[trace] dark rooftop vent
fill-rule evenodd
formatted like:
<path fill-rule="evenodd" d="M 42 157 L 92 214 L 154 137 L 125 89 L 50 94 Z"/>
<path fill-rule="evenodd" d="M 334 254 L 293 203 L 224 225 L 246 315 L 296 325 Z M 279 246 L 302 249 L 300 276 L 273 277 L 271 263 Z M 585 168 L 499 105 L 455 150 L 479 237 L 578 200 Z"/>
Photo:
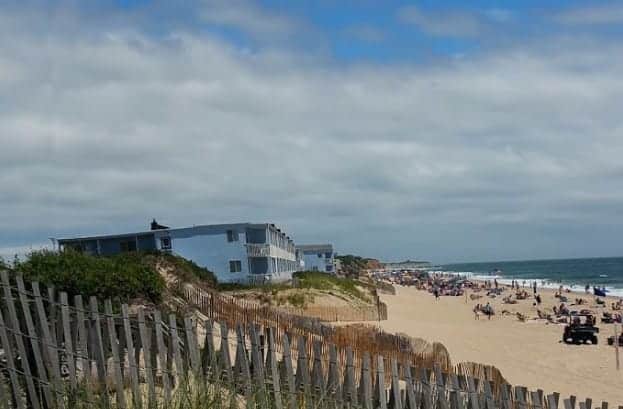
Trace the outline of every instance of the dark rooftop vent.
<path fill-rule="evenodd" d="M 169 229 L 169 227 L 167 226 L 162 225 L 158 224 L 156 220 L 154 218 L 151 223 L 151 230 L 158 230 Z"/>

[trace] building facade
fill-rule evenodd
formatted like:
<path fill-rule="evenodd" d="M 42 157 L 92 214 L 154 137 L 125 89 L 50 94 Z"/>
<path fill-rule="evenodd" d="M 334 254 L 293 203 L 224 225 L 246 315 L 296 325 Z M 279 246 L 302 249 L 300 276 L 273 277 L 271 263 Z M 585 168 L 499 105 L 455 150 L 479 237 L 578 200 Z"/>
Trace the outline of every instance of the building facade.
<path fill-rule="evenodd" d="M 57 240 L 60 250 L 69 248 L 95 255 L 112 255 L 124 252 L 158 250 L 172 253 L 193 261 L 200 266 L 204 267 L 215 273 L 219 282 L 249 282 L 282 281 L 290 279 L 293 272 L 298 270 L 295 245 L 292 239 L 273 224 L 238 223 L 234 224 L 205 225 L 182 228 L 168 228 L 160 225 L 153 230 L 136 233 L 61 239 Z"/>
<path fill-rule="evenodd" d="M 308 271 L 317 271 L 335 274 L 335 256 L 333 250 L 333 246 L 330 244 L 320 244 L 318 245 L 300 245 L 296 247 L 298 258 L 301 262 L 301 269 Z"/>

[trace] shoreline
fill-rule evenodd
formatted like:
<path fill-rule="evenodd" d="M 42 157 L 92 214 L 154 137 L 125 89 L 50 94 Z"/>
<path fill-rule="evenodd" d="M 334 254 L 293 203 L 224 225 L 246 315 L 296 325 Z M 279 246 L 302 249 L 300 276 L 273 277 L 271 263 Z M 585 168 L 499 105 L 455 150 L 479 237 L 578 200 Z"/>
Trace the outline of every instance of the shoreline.
<path fill-rule="evenodd" d="M 388 320 L 379 324 L 386 331 L 422 338 L 430 342 L 442 342 L 448 350 L 453 363 L 474 362 L 493 365 L 498 368 L 509 383 L 524 386 L 534 390 L 541 389 L 549 393 L 560 392 L 563 396 L 576 395 L 580 399 L 589 398 L 608 401 L 613 405 L 623 404 L 623 397 L 620 391 L 623 383 L 623 372 L 615 369 L 615 348 L 607 345 L 606 338 L 614 334 L 612 324 L 602 324 L 599 319 L 603 310 L 611 311 L 610 304 L 619 298 L 605 297 L 608 308 L 596 307 L 593 300 L 595 296 L 573 297 L 586 299 L 590 303 L 580 308 L 589 308 L 596 312 L 600 330 L 598 345 L 568 345 L 561 342 L 564 325 L 550 323 L 542 319 L 532 319 L 538 313 L 532 297 L 514 304 L 502 304 L 502 297 L 511 293 L 508 286 L 502 296 L 471 300 L 469 294 L 483 295 L 467 289 L 464 296 L 443 296 L 438 300 L 427 291 L 396 285 L 396 295 L 381 295 L 382 300 L 388 305 Z M 488 301 L 494 306 L 496 313 L 490 320 L 483 316 L 476 320 L 472 310 L 475 305 Z M 537 308 L 547 311 L 560 302 L 554 297 L 555 289 L 539 288 L 544 303 Z M 523 323 L 517 319 L 516 312 L 530 317 Z"/>
<path fill-rule="evenodd" d="M 458 276 L 471 281 L 483 282 L 497 280 L 500 285 L 510 286 L 513 280 L 519 283 L 525 281 L 527 286 L 523 289 L 529 290 L 532 288 L 528 285 L 536 280 L 538 289 L 551 290 L 558 290 L 561 285 L 566 289 L 569 289 L 571 293 L 580 294 L 587 296 L 593 296 L 593 285 L 590 285 L 590 290 L 589 294 L 585 294 L 585 285 L 581 285 L 577 283 L 571 283 L 557 282 L 547 279 L 534 279 L 516 278 L 499 275 L 481 275 L 469 272 L 435 271 L 426 271 L 430 274 L 438 274 L 444 276 Z M 623 299 L 623 288 L 609 286 L 605 286 L 607 293 L 607 297 L 615 297 L 618 299 Z M 602 286 L 595 285 L 595 287 L 602 288 Z"/>

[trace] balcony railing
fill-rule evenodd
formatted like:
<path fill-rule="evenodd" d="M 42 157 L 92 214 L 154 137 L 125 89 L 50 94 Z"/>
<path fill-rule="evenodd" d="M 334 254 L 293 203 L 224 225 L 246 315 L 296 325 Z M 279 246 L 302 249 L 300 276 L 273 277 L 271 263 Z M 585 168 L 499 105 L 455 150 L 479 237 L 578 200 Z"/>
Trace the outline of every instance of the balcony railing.
<path fill-rule="evenodd" d="M 246 244 L 247 249 L 247 253 L 249 257 L 270 257 L 270 246 L 267 244 Z"/>

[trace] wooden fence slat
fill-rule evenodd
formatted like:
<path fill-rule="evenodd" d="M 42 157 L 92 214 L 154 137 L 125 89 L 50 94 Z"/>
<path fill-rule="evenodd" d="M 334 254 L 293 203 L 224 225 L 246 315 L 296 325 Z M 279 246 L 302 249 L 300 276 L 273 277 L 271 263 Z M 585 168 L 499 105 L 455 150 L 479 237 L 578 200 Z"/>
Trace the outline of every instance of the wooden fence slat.
<path fill-rule="evenodd" d="M 370 362 L 370 356 L 368 352 L 364 352 L 363 360 L 361 369 L 361 373 L 359 391 L 359 402 L 361 406 L 365 409 L 372 409 L 373 406 L 372 403 L 373 398 L 372 393 L 372 384 Z"/>
<path fill-rule="evenodd" d="M 307 341 L 305 337 L 302 336 L 298 338 L 298 353 L 296 374 L 295 376 L 296 390 L 300 397 L 306 397 L 310 396 L 311 390 L 311 382 L 308 362 L 307 347 Z"/>
<path fill-rule="evenodd" d="M 282 353 L 283 371 L 284 371 L 283 375 L 286 385 L 287 399 L 288 409 L 297 409 L 296 394 L 296 387 L 294 373 L 292 365 L 292 360 L 290 344 L 288 335 L 284 334 L 282 339 L 283 345 L 283 355 Z"/>
<path fill-rule="evenodd" d="M 184 379 L 186 374 L 182 362 L 182 358 L 180 346 L 180 342 L 179 335 L 177 327 L 177 318 L 175 314 L 169 314 L 169 322 L 170 340 L 172 344 L 173 362 L 175 363 L 176 371 L 175 373 L 177 378 Z"/>
<path fill-rule="evenodd" d="M 48 406 L 54 406 L 55 404 L 50 388 L 46 368 L 42 356 L 42 349 L 39 341 L 40 337 L 37 335 L 32 317 L 28 297 L 27 299 L 25 286 L 22 277 L 18 275 L 16 278 L 18 292 L 23 315 L 30 341 L 31 348 L 35 361 L 37 372 L 37 376 L 40 381 L 40 386 Z"/>
<path fill-rule="evenodd" d="M 412 375 L 412 368 L 408 362 L 403 364 L 403 371 L 405 383 L 405 398 L 403 407 L 407 409 L 418 409 L 419 407 L 416 397 L 414 386 L 414 383 Z"/>
<path fill-rule="evenodd" d="M 9 406 L 12 400 L 10 397 L 10 393 L 5 389 L 7 385 L 7 383 L 4 375 L 4 371 L 0 371 L 0 409 L 10 409 Z M 0 339 L 0 346 L 1 344 L 1 337 Z"/>
<path fill-rule="evenodd" d="M 314 353 L 312 371 L 311 377 L 312 385 L 312 392 L 317 396 L 324 396 L 325 392 L 325 383 L 323 370 L 322 363 L 322 346 L 320 340 L 313 341 L 313 347 Z"/>
<path fill-rule="evenodd" d="M 340 379 L 340 374 L 338 358 L 338 353 L 337 348 L 335 344 L 331 343 L 329 346 L 329 359 L 328 376 L 327 387 L 326 387 L 328 394 L 331 398 L 331 399 L 341 401 L 342 394 L 340 388 L 341 384 Z"/>
<path fill-rule="evenodd" d="M 277 363 L 275 339 L 274 335 L 275 329 L 271 327 L 272 328 L 268 328 L 268 340 L 267 363 L 266 365 L 267 375 L 270 381 L 273 405 L 275 409 L 283 409 L 281 397 L 281 389 L 279 372 Z"/>
<path fill-rule="evenodd" d="M 99 383 L 104 392 L 100 394 L 104 406 L 109 407 L 109 395 L 107 391 L 106 372 L 107 372 L 106 363 L 106 358 L 104 352 L 104 345 L 102 333 L 101 320 L 99 312 L 98 300 L 95 296 L 91 296 L 89 300 L 92 321 L 90 330 L 92 334 L 91 336 L 92 344 L 91 350 L 94 351 L 98 378 Z"/>
<path fill-rule="evenodd" d="M 555 396 L 552 394 L 547 396 L 547 401 L 548 409 L 558 409 L 558 403 L 556 400 Z"/>
<path fill-rule="evenodd" d="M 2 279 L 3 288 L 4 292 L 5 304 L 8 310 L 9 318 L 9 331 L 13 333 L 13 337 L 17 346 L 17 353 L 21 360 L 21 365 L 24 376 L 31 405 L 35 409 L 39 409 L 40 407 L 39 399 L 33 376 L 31 372 L 27 354 L 22 335 L 20 325 L 20 321 L 18 320 L 15 306 L 7 271 L 1 271 L 0 275 Z"/>
<path fill-rule="evenodd" d="M 164 341 L 162 326 L 162 318 L 160 310 L 154 310 L 154 323 L 156 338 L 156 342 L 158 350 L 158 360 L 161 377 L 163 383 L 165 407 L 170 402 L 171 398 L 170 374 L 167 370 L 167 350 Z"/>
<path fill-rule="evenodd" d="M 435 363 L 433 368 L 434 370 L 436 387 L 437 405 L 439 409 L 449 409 L 449 404 L 446 398 L 445 391 L 445 385 L 443 375 L 441 370 L 441 366 L 437 363 Z M 492 407 L 487 409 L 493 409 Z"/>
<path fill-rule="evenodd" d="M 216 354 L 214 344 L 214 337 L 212 321 L 208 319 L 204 321 L 205 329 L 205 338 L 203 347 L 201 351 L 201 359 L 204 375 L 209 379 L 213 379 L 217 367 L 216 362 Z"/>
<path fill-rule="evenodd" d="M 240 323 L 236 326 L 237 343 L 235 361 L 235 365 L 234 378 L 237 385 L 243 392 L 248 404 L 251 404 L 253 389 L 252 391 L 251 377 L 245 344 L 244 332 Z"/>
<path fill-rule="evenodd" d="M 228 337 L 228 326 L 223 320 L 220 325 L 221 335 L 221 343 L 219 357 L 219 363 L 221 368 L 219 376 L 222 377 L 224 376 L 228 382 L 233 384 L 234 383 L 230 352 Z"/>
<path fill-rule="evenodd" d="M 191 366 L 192 371 L 195 376 L 203 376 L 203 371 L 202 371 L 196 335 L 195 335 L 193 323 L 189 315 L 184 318 L 184 323 L 186 338 L 186 346 L 190 360 Z"/>
<path fill-rule="evenodd" d="M 152 353 L 155 354 L 156 350 L 152 351 L 152 342 L 151 331 L 148 330 L 146 323 L 145 312 L 143 308 L 138 308 L 138 317 L 139 333 L 143 347 L 143 355 L 145 366 L 145 377 L 148 387 L 148 409 L 156 406 L 156 396 L 154 378 L 154 361 L 152 358 Z"/>
<path fill-rule="evenodd" d="M 385 385 L 385 377 L 384 360 L 382 355 L 378 355 L 377 358 L 376 381 L 375 384 L 375 398 L 374 396 L 375 403 L 375 407 L 381 409 L 387 409 L 387 399 Z"/>
<path fill-rule="evenodd" d="M 262 356 L 262 353 L 260 349 L 260 342 L 259 335 L 257 330 L 256 325 L 251 325 L 249 329 L 250 334 L 251 346 L 251 356 L 252 374 L 254 382 L 256 387 L 260 393 L 264 393 L 265 391 L 264 383 L 265 379 L 265 374 Z"/>
<path fill-rule="evenodd" d="M 400 392 L 400 386 L 399 381 L 400 381 L 397 362 L 395 358 L 391 358 L 391 379 L 390 394 L 389 407 L 393 409 L 402 409 L 403 407 L 402 400 Z"/>
<path fill-rule="evenodd" d="M 421 401 L 423 409 L 433 409 L 432 398 L 432 389 L 430 383 L 430 378 L 428 373 L 425 368 L 418 368 L 420 384 L 421 384 L 421 392 L 420 390 L 421 397 Z"/>
<path fill-rule="evenodd" d="M 74 389 L 77 387 L 77 382 L 75 362 L 75 358 L 71 328 L 71 321 L 68 302 L 68 297 L 66 292 L 60 292 L 61 316 L 63 331 L 63 337 L 66 360 L 69 372 L 70 385 Z"/>
<path fill-rule="evenodd" d="M 5 321 L 2 313 L 2 309 L 0 309 L 0 339 L 5 355 L 6 363 L 10 378 L 14 401 L 18 409 L 24 409 L 24 404 L 22 400 L 22 392 L 16 368 L 14 363 L 13 348 L 7 335 Z"/>
<path fill-rule="evenodd" d="M 354 353 L 352 347 L 348 346 L 346 350 L 346 369 L 344 377 L 343 394 L 343 401 L 347 404 L 349 404 L 353 406 L 357 406 L 358 396 L 357 389 L 355 383 Z"/>
<path fill-rule="evenodd" d="M 113 376 L 116 390 L 116 399 L 118 407 L 122 408 L 126 407 L 125 393 L 124 388 L 123 379 L 121 371 L 118 340 L 113 314 L 111 300 L 106 298 L 104 308 L 108 330 L 109 343 L 112 355 Z"/>
<path fill-rule="evenodd" d="M 125 346 L 127 350 L 128 366 L 132 391 L 133 403 L 135 406 L 142 407 L 142 393 L 140 389 L 138 373 L 139 368 L 136 364 L 137 360 L 137 352 L 134 345 L 132 333 L 132 327 L 129 315 L 129 309 L 128 305 L 124 303 L 121 307 L 123 329 L 125 341 Z"/>
<path fill-rule="evenodd" d="M 76 309 L 76 317 L 78 332 L 78 343 L 76 348 L 80 353 L 80 366 L 84 379 L 87 381 L 87 385 L 90 385 L 91 375 L 91 367 L 89 358 L 88 343 L 88 335 L 87 328 L 85 325 L 85 314 L 83 300 L 81 295 L 76 295 L 74 298 L 74 305 Z"/>
<path fill-rule="evenodd" d="M 60 369 L 60 364 L 58 354 L 50 332 L 50 325 L 46 314 L 40 289 L 38 282 L 32 282 L 31 285 L 34 296 L 36 310 L 39 324 L 42 334 L 42 341 L 45 346 L 43 349 L 44 352 L 43 357 L 50 374 L 52 385 L 55 391 L 57 399 L 57 404 L 62 407 L 63 405 L 63 398 L 62 383 Z"/>

